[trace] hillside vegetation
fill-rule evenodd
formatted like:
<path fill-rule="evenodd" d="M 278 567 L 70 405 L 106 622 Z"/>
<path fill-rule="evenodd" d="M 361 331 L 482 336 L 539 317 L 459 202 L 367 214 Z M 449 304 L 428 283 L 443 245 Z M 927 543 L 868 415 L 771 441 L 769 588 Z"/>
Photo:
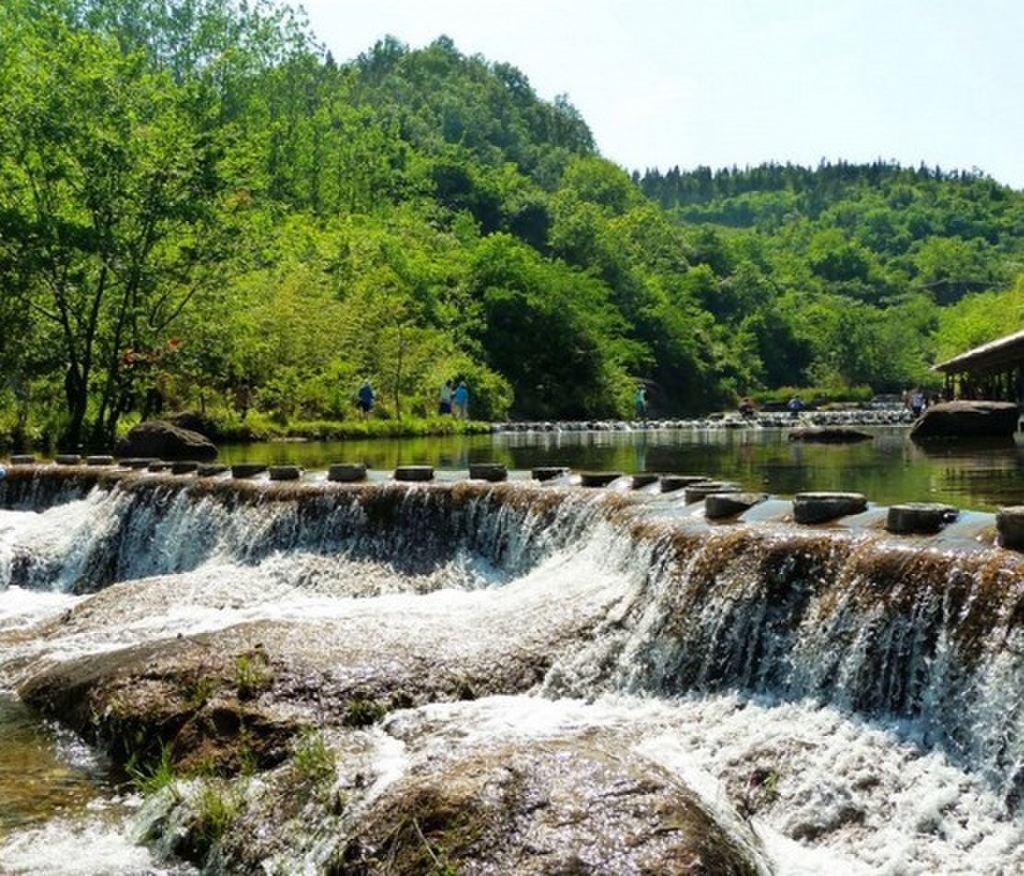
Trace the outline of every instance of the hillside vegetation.
<path fill-rule="evenodd" d="M 125 422 L 166 408 L 203 407 L 227 422 L 250 418 L 338 420 L 352 416 L 356 388 L 368 376 L 381 396 L 377 416 L 427 415 L 445 378 L 466 378 L 476 418 L 626 415 L 637 381 L 647 384 L 653 408 L 665 414 L 697 413 L 753 392 L 813 384 L 839 396 L 926 381 L 934 357 L 1021 325 L 1024 196 L 980 175 L 904 169 L 888 164 L 630 174 L 600 156 L 587 125 L 567 99 L 541 100 L 522 71 L 462 53 L 444 36 L 420 51 L 386 39 L 349 63 L 338 64 L 288 9 L 228 0 L 7 0 L 0 11 L 0 334 L 0 425 L 24 437 L 61 435 L 64 444 L 106 444 Z"/>

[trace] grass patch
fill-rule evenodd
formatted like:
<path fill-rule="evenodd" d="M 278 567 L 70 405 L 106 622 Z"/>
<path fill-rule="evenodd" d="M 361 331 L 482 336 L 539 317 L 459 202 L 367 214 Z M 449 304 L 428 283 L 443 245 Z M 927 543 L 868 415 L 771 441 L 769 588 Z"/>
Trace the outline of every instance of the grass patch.
<path fill-rule="evenodd" d="M 372 725 L 381 719 L 388 711 L 387 705 L 381 701 L 365 698 L 354 698 L 346 702 L 342 719 L 344 725 L 350 727 L 364 727 Z"/>
<path fill-rule="evenodd" d="M 235 659 L 234 666 L 234 678 L 240 700 L 252 699 L 260 690 L 268 684 L 272 676 L 266 655 L 261 650 L 238 655 Z"/>
<path fill-rule="evenodd" d="M 136 755 L 132 755 L 126 764 L 125 769 L 133 786 L 138 791 L 145 796 L 150 796 L 173 784 L 178 777 L 173 762 L 170 743 L 166 743 L 161 746 L 159 757 L 153 762 L 149 764 L 140 764 Z"/>
<path fill-rule="evenodd" d="M 298 776 L 304 781 L 316 784 L 324 783 L 333 779 L 336 773 L 336 763 L 333 753 L 327 745 L 322 732 L 310 729 L 303 733 L 296 742 L 294 748 L 293 767 Z"/>
<path fill-rule="evenodd" d="M 214 845 L 225 835 L 242 811 L 242 802 L 239 796 L 227 788 L 211 782 L 205 782 L 202 787 L 195 802 L 196 812 L 194 831 L 208 848 Z"/>

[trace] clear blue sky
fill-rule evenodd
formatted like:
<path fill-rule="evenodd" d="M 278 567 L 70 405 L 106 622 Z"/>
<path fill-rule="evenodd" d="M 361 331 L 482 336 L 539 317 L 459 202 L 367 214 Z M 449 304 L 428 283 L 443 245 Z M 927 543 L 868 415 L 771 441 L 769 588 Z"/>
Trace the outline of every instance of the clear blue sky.
<path fill-rule="evenodd" d="M 523 71 L 543 98 L 566 92 L 590 124 L 602 154 L 627 167 L 754 164 L 769 160 L 816 164 L 821 157 L 861 160 L 892 157 L 904 163 L 980 169 L 1020 189 L 1024 182 L 1024 0 L 546 0 L 304 0 L 313 30 L 339 61 L 352 58 L 388 33 L 416 47 L 447 33 L 464 53 L 510 62 Z"/>

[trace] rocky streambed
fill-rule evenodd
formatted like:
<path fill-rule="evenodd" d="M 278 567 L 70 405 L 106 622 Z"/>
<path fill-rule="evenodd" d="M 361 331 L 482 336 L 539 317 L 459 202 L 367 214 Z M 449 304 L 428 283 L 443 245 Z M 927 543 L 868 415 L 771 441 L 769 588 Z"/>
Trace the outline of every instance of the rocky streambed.
<path fill-rule="evenodd" d="M 616 873 L 1013 872 L 1024 865 L 1024 829 L 1020 816 L 1024 573 L 1019 555 L 987 546 L 965 553 L 936 541 L 895 539 L 875 530 L 794 527 L 775 521 L 710 526 L 678 496 L 618 494 L 524 484 L 313 486 L 215 483 L 137 475 L 80 484 L 40 472 L 37 482 L 6 491 L 0 525 L 0 685 L 111 759 L 138 791 L 118 831 L 123 840 L 92 872 L 182 871 L 294 873 Z M 9 872 L 61 872 L 52 851 L 75 837 L 75 821 L 48 820 L 0 837 L 0 858 Z"/>

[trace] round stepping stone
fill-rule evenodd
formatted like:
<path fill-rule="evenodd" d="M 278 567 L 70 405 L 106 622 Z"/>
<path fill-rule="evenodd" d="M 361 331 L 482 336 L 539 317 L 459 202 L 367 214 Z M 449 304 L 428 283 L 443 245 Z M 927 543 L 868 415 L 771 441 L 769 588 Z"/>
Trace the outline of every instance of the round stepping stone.
<path fill-rule="evenodd" d="M 828 522 L 844 516 L 861 513 L 867 509 L 867 500 L 863 494 L 843 492 L 808 492 L 795 494 L 793 505 L 794 519 L 799 524 L 815 524 Z"/>
<path fill-rule="evenodd" d="M 482 480 L 490 482 L 498 482 L 507 480 L 508 474 L 506 466 L 495 463 L 478 463 L 469 465 L 469 478 L 475 480 Z"/>
<path fill-rule="evenodd" d="M 564 476 L 567 472 L 566 467 L 556 466 L 542 466 L 533 468 L 531 472 L 531 477 L 535 480 L 543 482 Z"/>
<path fill-rule="evenodd" d="M 944 525 L 954 520 L 959 512 L 955 507 L 939 503 L 904 503 L 892 506 L 888 509 L 886 527 L 889 532 L 900 534 L 933 534 L 941 530 Z"/>
<path fill-rule="evenodd" d="M 655 473 L 643 472 L 645 473 L 635 473 L 632 477 L 632 490 L 641 489 L 658 481 L 660 476 L 659 474 Z"/>
<path fill-rule="evenodd" d="M 580 474 L 582 486 L 590 488 L 603 487 L 622 476 L 622 472 L 584 472 Z"/>
<path fill-rule="evenodd" d="M 199 477 L 211 477 L 223 474 L 230 470 L 226 464 L 208 463 L 202 463 L 197 466 L 196 472 Z"/>
<path fill-rule="evenodd" d="M 996 516 L 997 529 L 999 534 L 999 542 L 1005 548 L 1017 550 L 1024 550 L 1024 506 L 1008 506 L 1000 509 Z"/>
<path fill-rule="evenodd" d="M 56 465 L 63 466 L 72 466 L 81 464 L 82 460 L 80 456 L 75 454 L 59 454 L 53 458 Z"/>
<path fill-rule="evenodd" d="M 170 470 L 173 475 L 181 475 L 193 473 L 197 471 L 199 466 L 199 463 L 195 461 L 173 461 Z"/>
<path fill-rule="evenodd" d="M 666 474 L 661 477 L 660 486 L 662 493 L 674 492 L 694 484 L 708 481 L 707 476 Z"/>
<path fill-rule="evenodd" d="M 107 455 L 94 455 L 86 457 L 86 465 L 95 467 L 106 466 L 111 466 L 115 464 L 115 460 L 113 456 Z"/>
<path fill-rule="evenodd" d="M 732 517 L 739 515 L 767 499 L 767 493 L 738 492 L 736 493 L 715 493 L 707 495 L 704 500 L 705 506 L 705 517 L 709 519 L 718 519 Z"/>
<path fill-rule="evenodd" d="M 127 458 L 119 461 L 121 466 L 136 470 L 146 469 L 153 464 L 162 462 L 155 458 Z"/>
<path fill-rule="evenodd" d="M 300 479 L 302 472 L 302 468 L 295 465 L 274 465 L 269 467 L 269 476 L 271 481 L 292 481 Z"/>
<path fill-rule="evenodd" d="M 684 489 L 685 504 L 689 505 L 704 500 L 708 495 L 715 494 L 738 493 L 742 491 L 738 485 L 727 482 L 715 481 L 696 482 Z"/>
<path fill-rule="evenodd" d="M 159 461 L 159 460 L 150 463 L 147 467 L 148 471 L 157 473 L 164 472 L 170 472 L 172 465 L 170 462 Z"/>
<path fill-rule="evenodd" d="M 432 466 L 422 465 L 413 465 L 411 466 L 403 466 L 397 467 L 394 471 L 394 478 L 396 481 L 409 482 L 424 482 L 432 480 L 434 476 L 434 470 Z"/>
<path fill-rule="evenodd" d="M 31 455 L 12 455 L 10 458 L 10 464 L 15 466 L 22 465 L 32 465 L 36 463 L 36 458 Z"/>
<path fill-rule="evenodd" d="M 330 465 L 328 473 L 328 480 L 334 482 L 356 482 L 365 480 L 367 476 L 367 468 L 365 464 L 361 463 L 347 463 Z"/>
<path fill-rule="evenodd" d="M 245 479 L 253 477 L 266 471 L 267 467 L 265 464 L 257 463 L 236 463 L 231 466 L 232 477 L 239 479 Z"/>

